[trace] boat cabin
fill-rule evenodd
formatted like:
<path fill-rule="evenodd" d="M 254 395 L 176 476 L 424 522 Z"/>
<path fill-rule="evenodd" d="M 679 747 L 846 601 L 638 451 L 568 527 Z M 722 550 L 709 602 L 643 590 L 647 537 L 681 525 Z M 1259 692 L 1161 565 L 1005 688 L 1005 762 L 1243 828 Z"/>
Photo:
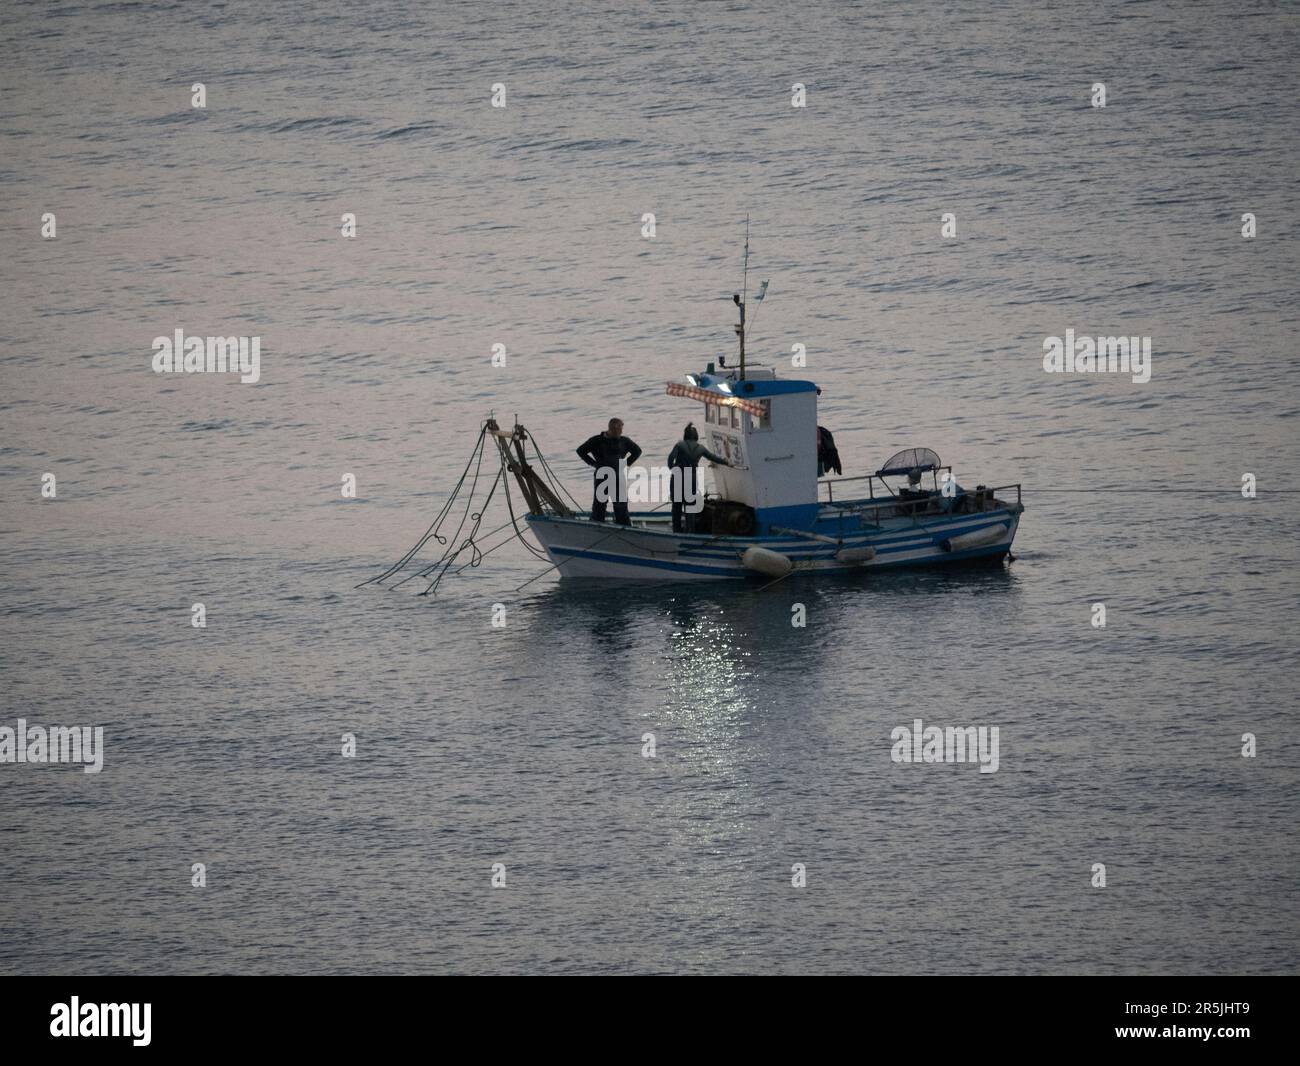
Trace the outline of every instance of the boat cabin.
<path fill-rule="evenodd" d="M 713 531 L 765 535 L 771 525 L 810 529 L 817 518 L 817 391 L 813 381 L 778 379 L 773 368 L 750 366 L 742 378 L 740 368 L 715 369 L 711 363 L 704 372 L 687 376 L 687 385 L 669 384 L 668 393 L 704 401 L 703 425 L 697 425 L 703 445 L 733 465 L 712 467 L 719 502 L 713 504 Z"/>

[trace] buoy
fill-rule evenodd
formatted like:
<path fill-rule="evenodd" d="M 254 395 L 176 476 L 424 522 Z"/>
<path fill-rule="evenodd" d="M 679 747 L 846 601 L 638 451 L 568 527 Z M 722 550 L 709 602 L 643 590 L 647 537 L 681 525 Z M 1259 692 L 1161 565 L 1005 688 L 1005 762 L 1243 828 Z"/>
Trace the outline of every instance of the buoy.
<path fill-rule="evenodd" d="M 959 551 L 994 543 L 1006 536 L 1008 526 L 1004 523 L 942 540 L 939 546 L 946 552 Z"/>
<path fill-rule="evenodd" d="M 749 569 L 775 577 L 783 577 L 793 569 L 793 562 L 788 556 L 768 549 L 756 546 L 751 546 L 742 553 L 741 558 L 742 565 Z"/>
<path fill-rule="evenodd" d="M 854 564 L 864 563 L 875 557 L 875 548 L 868 546 L 840 549 L 835 556 L 836 560 L 843 563 Z"/>

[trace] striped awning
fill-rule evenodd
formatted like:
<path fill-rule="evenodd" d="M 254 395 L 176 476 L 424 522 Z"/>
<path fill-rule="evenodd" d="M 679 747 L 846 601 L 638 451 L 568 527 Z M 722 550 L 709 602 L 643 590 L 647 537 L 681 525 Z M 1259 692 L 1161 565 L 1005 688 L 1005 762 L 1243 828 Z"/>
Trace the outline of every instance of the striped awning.
<path fill-rule="evenodd" d="M 745 411 L 757 418 L 765 414 L 761 402 L 727 395 L 711 390 L 669 381 L 667 385 L 667 394 L 691 399 L 717 406 L 735 407 Z"/>

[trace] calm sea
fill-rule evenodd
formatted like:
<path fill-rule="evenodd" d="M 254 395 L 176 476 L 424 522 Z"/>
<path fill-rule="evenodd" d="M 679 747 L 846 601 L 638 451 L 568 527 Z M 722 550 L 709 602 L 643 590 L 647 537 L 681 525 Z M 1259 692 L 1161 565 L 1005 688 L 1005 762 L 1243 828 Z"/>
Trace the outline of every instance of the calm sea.
<path fill-rule="evenodd" d="M 11 973 L 517 972 L 1296 973 L 1300 956 L 1296 699 L 1300 524 L 1297 252 L 1300 19 L 1293 4 L 998 4 L 6 3 L 0 13 L 0 547 L 0 723 L 103 727 L 104 769 L 0 763 L 0 971 Z M 661 462 L 696 406 L 664 395 L 664 383 L 730 352 L 746 215 L 751 225 L 750 283 L 772 279 L 750 334 L 749 357 L 784 366 L 801 343 L 849 476 L 869 472 L 900 447 L 932 446 L 967 485 L 1023 483 L 1026 511 L 1010 566 L 743 587 L 570 588 L 515 542 L 422 597 L 423 584 L 353 590 L 412 544 L 444 502 L 488 413 L 524 422 L 580 499 L 589 479 L 572 449 L 616 414 L 650 458 Z M 261 337 L 260 380 L 152 373 L 152 339 L 175 332 Z M 916 721 L 1000 729 L 1000 769 L 893 763 L 890 733 Z M 1151 337 L 1152 376 L 1045 374 L 1042 342 L 1065 333 Z"/>

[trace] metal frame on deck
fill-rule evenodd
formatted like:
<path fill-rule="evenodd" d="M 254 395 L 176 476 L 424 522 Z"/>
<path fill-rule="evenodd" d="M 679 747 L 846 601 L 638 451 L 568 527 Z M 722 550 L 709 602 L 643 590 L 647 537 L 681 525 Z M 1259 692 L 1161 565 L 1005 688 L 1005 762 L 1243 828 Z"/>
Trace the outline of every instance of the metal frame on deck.
<path fill-rule="evenodd" d="M 828 499 L 819 503 L 834 503 L 833 486 L 840 483 L 868 481 L 870 502 L 863 504 L 860 500 L 845 500 L 841 504 L 848 512 L 858 514 L 876 526 L 880 525 L 880 512 L 886 508 L 893 509 L 910 504 L 928 504 L 937 494 L 933 492 L 921 499 L 904 499 L 893 493 L 889 485 L 875 474 L 818 481 L 818 485 L 827 487 Z M 1023 511 L 1021 482 L 1005 485 L 962 490 L 965 496 L 981 501 L 978 513 L 1014 508 L 1018 512 Z M 873 482 L 878 481 L 891 494 L 876 501 Z M 997 498 L 997 493 L 1012 490 L 1017 491 L 1015 504 Z M 910 517 L 915 521 L 918 515 L 914 508 L 904 514 L 893 514 L 888 517 Z M 919 517 L 934 517 L 939 514 L 922 511 Z M 952 471 L 946 466 L 938 469 Z"/>

